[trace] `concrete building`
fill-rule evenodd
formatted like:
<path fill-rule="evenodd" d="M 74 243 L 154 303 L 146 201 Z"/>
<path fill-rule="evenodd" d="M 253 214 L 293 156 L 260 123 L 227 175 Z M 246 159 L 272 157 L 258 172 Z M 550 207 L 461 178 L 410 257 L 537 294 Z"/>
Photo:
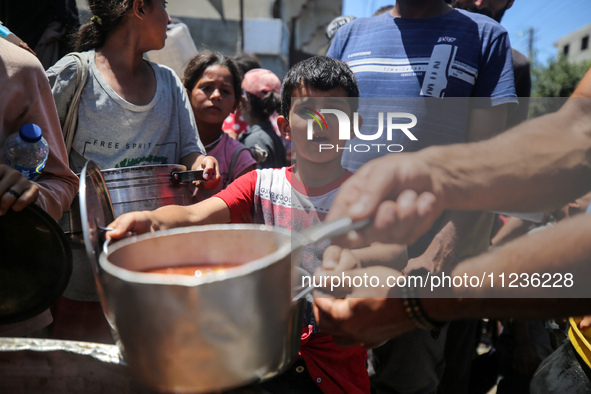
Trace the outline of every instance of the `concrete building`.
<path fill-rule="evenodd" d="M 557 56 L 567 56 L 569 62 L 580 62 L 591 61 L 591 44 L 590 40 L 591 32 L 591 23 L 582 28 L 561 38 L 554 44 L 557 48 Z"/>
<path fill-rule="evenodd" d="M 330 21 L 342 13 L 342 0 L 243 0 L 243 40 L 240 34 L 240 0 L 169 0 L 167 7 L 172 19 L 177 19 L 186 24 L 197 49 L 208 48 L 232 56 L 238 53 L 243 49 L 243 53 L 254 53 L 261 61 L 264 67 L 270 69 L 282 78 L 291 64 L 308 56 L 326 53 L 329 43 L 324 32 Z M 84 24 L 90 17 L 86 0 L 76 0 L 81 14 L 81 19 Z M 216 3 L 223 9 L 224 21 L 212 3 Z"/>

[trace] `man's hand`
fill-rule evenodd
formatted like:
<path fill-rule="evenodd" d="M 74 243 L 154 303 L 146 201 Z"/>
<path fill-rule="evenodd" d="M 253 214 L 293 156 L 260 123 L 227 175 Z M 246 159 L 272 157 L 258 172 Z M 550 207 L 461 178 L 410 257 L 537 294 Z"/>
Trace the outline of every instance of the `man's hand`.
<path fill-rule="evenodd" d="M 432 181 L 431 174 L 432 168 L 417 154 L 396 154 L 383 157 L 369 162 L 363 166 L 341 186 L 326 220 L 335 219 L 347 215 L 356 220 L 374 217 L 373 224 L 363 231 L 357 232 L 356 237 L 341 238 L 335 241 L 343 246 L 356 247 L 366 246 L 375 241 L 390 243 L 411 244 L 430 228 L 442 211 L 442 204 L 438 196 L 439 192 Z"/>
<path fill-rule="evenodd" d="M 37 55 L 28 45 L 28 44 L 23 41 L 18 44 L 19 47 L 27 51 L 37 57 Z"/>
<path fill-rule="evenodd" d="M 580 322 L 578 324 L 578 328 L 583 332 L 591 328 L 591 316 L 584 316 Z"/>
<path fill-rule="evenodd" d="M 4 214 L 11 208 L 15 211 L 20 211 L 37 200 L 39 193 L 39 186 L 26 178 L 17 170 L 13 169 L 6 165 L 2 164 L 0 166 L 0 215 Z"/>

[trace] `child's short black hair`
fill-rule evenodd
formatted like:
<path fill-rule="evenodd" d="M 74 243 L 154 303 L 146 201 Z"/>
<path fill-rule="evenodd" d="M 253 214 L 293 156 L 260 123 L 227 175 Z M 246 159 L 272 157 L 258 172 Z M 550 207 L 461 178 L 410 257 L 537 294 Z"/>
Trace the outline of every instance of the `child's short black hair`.
<path fill-rule="evenodd" d="M 347 64 L 339 60 L 323 56 L 316 56 L 297 63 L 288 71 L 283 81 L 281 92 L 281 111 L 283 116 L 288 118 L 291 104 L 291 100 L 294 90 L 304 86 L 324 91 L 340 87 L 344 88 L 348 97 L 356 98 L 359 97 L 359 90 L 355 76 Z"/>

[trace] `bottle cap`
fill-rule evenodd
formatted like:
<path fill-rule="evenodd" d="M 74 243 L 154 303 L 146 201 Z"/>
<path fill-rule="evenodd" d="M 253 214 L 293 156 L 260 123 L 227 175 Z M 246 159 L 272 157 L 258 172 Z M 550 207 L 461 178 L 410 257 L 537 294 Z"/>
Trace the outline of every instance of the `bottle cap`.
<path fill-rule="evenodd" d="M 19 132 L 19 135 L 21 139 L 27 142 L 32 143 L 38 142 L 42 136 L 42 130 L 39 126 L 35 124 L 27 123 L 22 126 Z"/>
<path fill-rule="evenodd" d="M 7 28 L 0 22 L 0 38 L 6 38 L 10 33 L 11 35 L 11 31 Z"/>

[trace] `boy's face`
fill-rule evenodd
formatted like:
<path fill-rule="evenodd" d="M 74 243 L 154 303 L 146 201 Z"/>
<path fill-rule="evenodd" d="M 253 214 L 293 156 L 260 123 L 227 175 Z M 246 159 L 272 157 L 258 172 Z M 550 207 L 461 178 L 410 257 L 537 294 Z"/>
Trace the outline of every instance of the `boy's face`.
<path fill-rule="evenodd" d="M 337 117 L 331 114 L 322 115 L 327 124 L 322 123 L 322 127 L 312 119 L 311 113 L 317 113 L 324 109 L 335 109 L 346 113 L 351 121 L 351 131 L 353 127 L 353 112 L 350 107 L 346 89 L 339 87 L 324 91 L 303 86 L 293 91 L 292 102 L 288 121 L 283 117 L 279 117 L 278 122 L 279 127 L 286 138 L 292 140 L 298 161 L 305 160 L 316 163 L 324 163 L 335 160 L 340 160 L 345 145 L 347 140 L 339 139 L 339 125 Z M 312 140 L 308 139 L 309 120 L 312 120 Z"/>

